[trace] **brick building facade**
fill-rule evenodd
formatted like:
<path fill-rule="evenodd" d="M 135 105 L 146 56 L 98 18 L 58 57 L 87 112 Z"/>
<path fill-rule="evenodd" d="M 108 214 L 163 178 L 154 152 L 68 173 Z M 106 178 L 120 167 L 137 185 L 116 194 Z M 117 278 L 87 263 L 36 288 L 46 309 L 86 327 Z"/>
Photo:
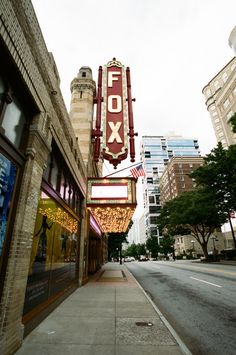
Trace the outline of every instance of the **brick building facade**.
<path fill-rule="evenodd" d="M 85 161 L 81 154 L 78 141 L 60 91 L 60 79 L 52 54 L 48 52 L 32 5 L 31 0 L 0 0 L 0 167 L 0 277 L 0 354 L 12 354 L 21 345 L 24 334 L 28 332 L 60 302 L 77 287 L 86 282 L 89 271 L 94 272 L 105 259 L 104 250 L 106 242 L 86 209 L 86 197 L 87 175 L 98 176 L 99 170 L 91 161 Z M 95 265 L 92 270 L 88 262 L 91 239 L 96 240 Z M 93 110 L 93 100 L 91 106 Z"/>
<path fill-rule="evenodd" d="M 170 200 L 178 196 L 185 191 L 188 191 L 194 189 L 195 183 L 193 179 L 188 175 L 193 171 L 202 165 L 203 165 L 203 157 L 178 157 L 176 156 L 171 158 L 163 173 L 162 177 L 160 179 L 160 201 L 163 206 L 165 202 Z"/>

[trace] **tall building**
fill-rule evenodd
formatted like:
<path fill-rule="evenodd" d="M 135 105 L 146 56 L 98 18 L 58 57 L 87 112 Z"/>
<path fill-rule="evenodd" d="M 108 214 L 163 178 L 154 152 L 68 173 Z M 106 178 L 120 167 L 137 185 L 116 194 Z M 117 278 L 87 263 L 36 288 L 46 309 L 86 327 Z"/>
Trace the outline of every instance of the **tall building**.
<path fill-rule="evenodd" d="M 128 240 L 129 244 L 136 244 L 140 243 L 140 239 L 139 237 L 140 233 L 139 228 L 139 219 L 134 217 L 132 227 L 130 229 L 128 233 Z"/>
<path fill-rule="evenodd" d="M 131 243 L 138 244 L 142 244 L 146 242 L 145 226 L 144 213 L 143 213 L 140 218 L 134 218 L 133 220 L 133 224 L 128 234 L 128 240 L 129 244 L 133 244 Z"/>
<path fill-rule="evenodd" d="M 170 160 L 164 171 L 164 172 L 160 180 L 160 202 L 163 207 L 165 202 L 170 200 L 178 196 L 185 191 L 188 191 L 194 189 L 196 185 L 195 181 L 188 175 L 203 164 L 203 158 L 198 156 L 189 156 L 185 157 L 174 156 Z"/>
<path fill-rule="evenodd" d="M 200 156 L 200 152 L 198 142 L 198 140 L 193 138 L 185 138 L 181 136 L 173 136 L 143 136 L 141 142 L 141 147 L 140 152 L 146 174 L 143 180 L 143 195 L 145 216 L 146 238 L 152 235 L 156 235 L 159 239 L 159 235 L 157 227 L 158 216 L 160 213 L 161 208 L 160 199 L 160 179 L 169 160 L 173 157 L 196 157 Z"/>
<path fill-rule="evenodd" d="M 232 130 L 230 119 L 236 112 L 236 57 L 234 56 L 218 73 L 203 89 L 202 91 L 205 97 L 207 109 L 209 112 L 217 140 L 217 141 L 222 143 L 223 147 L 227 148 L 230 144 L 236 144 L 236 134 Z M 229 38 L 229 45 L 236 55 L 236 25 L 231 32 Z M 223 230 L 231 229 L 228 223 L 222 227 Z M 232 221 L 234 230 L 236 228 L 236 224 Z"/>
<path fill-rule="evenodd" d="M 216 137 L 217 141 L 222 143 L 223 147 L 227 147 L 232 144 L 236 144 L 236 134 L 233 133 L 231 124 L 229 121 L 232 116 L 236 111 L 236 57 L 234 57 L 224 68 L 220 70 L 210 82 L 204 87 L 202 91 L 205 97 L 205 103 L 209 112 Z"/>

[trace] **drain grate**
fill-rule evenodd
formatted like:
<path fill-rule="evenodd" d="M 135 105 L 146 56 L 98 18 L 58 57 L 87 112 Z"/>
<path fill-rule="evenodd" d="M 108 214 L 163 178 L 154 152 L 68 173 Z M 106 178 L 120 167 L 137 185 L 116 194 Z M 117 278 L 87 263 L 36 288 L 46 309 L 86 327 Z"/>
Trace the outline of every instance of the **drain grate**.
<path fill-rule="evenodd" d="M 134 323 L 138 326 L 150 326 L 148 327 L 153 326 L 153 323 L 151 322 L 146 322 L 142 321 L 144 322 L 136 322 Z"/>

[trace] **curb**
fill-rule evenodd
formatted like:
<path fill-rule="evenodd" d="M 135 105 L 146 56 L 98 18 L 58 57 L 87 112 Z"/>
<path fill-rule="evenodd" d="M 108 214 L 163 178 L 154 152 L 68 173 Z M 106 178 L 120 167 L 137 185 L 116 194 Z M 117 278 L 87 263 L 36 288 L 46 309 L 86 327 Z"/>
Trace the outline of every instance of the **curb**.
<path fill-rule="evenodd" d="M 191 352 L 184 343 L 174 329 L 170 324 L 168 321 L 157 307 L 149 296 L 140 284 L 133 275 L 128 269 L 128 268 L 124 265 L 126 269 L 134 279 L 138 286 L 142 291 L 148 300 L 152 305 L 154 309 L 159 316 L 162 321 L 168 329 L 176 341 L 179 346 L 181 350 L 184 355 L 193 355 Z"/>

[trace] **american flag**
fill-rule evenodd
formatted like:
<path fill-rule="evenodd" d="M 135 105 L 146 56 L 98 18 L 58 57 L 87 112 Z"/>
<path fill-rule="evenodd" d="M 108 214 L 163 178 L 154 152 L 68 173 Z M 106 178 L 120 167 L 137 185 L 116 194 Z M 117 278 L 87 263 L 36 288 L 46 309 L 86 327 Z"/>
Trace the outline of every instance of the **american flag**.
<path fill-rule="evenodd" d="M 140 177 L 138 176 L 144 176 L 145 174 L 145 170 L 144 172 L 143 165 L 141 164 L 137 166 L 130 170 L 131 174 L 136 178 Z"/>

